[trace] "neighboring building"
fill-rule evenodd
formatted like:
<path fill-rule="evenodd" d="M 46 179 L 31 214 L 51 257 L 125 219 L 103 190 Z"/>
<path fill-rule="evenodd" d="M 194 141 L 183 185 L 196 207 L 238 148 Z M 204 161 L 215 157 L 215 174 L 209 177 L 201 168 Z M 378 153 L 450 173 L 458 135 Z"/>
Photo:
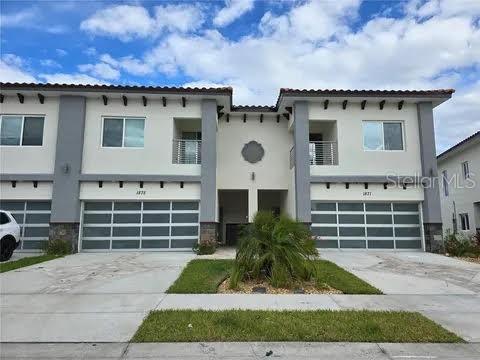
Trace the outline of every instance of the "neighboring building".
<path fill-rule="evenodd" d="M 438 188 L 423 187 L 420 178 L 434 179 L 437 175 L 432 109 L 450 98 L 454 90 L 409 91 L 311 90 L 281 89 L 275 106 L 233 106 L 231 88 L 184 88 L 4 83 L 1 87 L 1 207 L 13 212 L 23 229 L 23 249 L 36 249 L 49 237 L 71 240 L 73 249 L 83 251 L 189 249 L 198 241 L 219 240 L 228 244 L 235 243 L 239 225 L 251 221 L 257 210 L 267 210 L 288 215 L 310 225 L 320 248 L 419 249 L 435 250 L 442 231 Z"/>
<path fill-rule="evenodd" d="M 480 185 L 476 183 L 480 180 L 480 130 L 474 134 L 444 152 L 437 157 L 437 162 L 439 173 L 441 176 L 441 198 L 443 230 L 453 232 L 464 232 L 470 234 L 480 231 Z"/>

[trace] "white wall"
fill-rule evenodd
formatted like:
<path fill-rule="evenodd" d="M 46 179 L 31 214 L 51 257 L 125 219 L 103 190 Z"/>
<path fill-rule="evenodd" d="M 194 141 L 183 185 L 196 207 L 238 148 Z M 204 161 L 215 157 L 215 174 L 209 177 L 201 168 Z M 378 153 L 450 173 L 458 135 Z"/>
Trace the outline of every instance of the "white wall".
<path fill-rule="evenodd" d="M 140 99 L 129 99 L 128 106 L 124 106 L 120 99 L 109 99 L 108 104 L 105 106 L 100 98 L 88 98 L 87 102 L 82 171 L 88 174 L 155 174 L 200 175 L 200 165 L 190 164 L 172 164 L 172 143 L 174 131 L 174 118 L 184 118 L 201 119 L 201 101 L 187 101 L 186 108 L 182 107 L 180 100 L 167 100 L 167 106 L 163 107 L 161 100 L 150 100 L 145 108 Z M 144 148 L 102 148 L 102 116 L 128 116 L 145 118 Z"/>
<path fill-rule="evenodd" d="M 389 185 L 387 189 L 384 189 L 383 184 L 369 184 L 369 188 L 365 189 L 363 184 L 350 184 L 349 189 L 345 189 L 345 184 L 330 184 L 330 189 L 327 189 L 326 184 L 311 184 L 311 200 L 348 201 L 413 201 L 418 202 L 423 201 L 424 197 L 423 187 L 408 187 L 405 190 L 401 187 Z"/>
<path fill-rule="evenodd" d="M 251 218 L 257 209 L 257 189 L 289 190 L 291 179 L 289 165 L 289 153 L 293 143 L 293 138 L 287 127 L 288 123 L 285 119 L 281 119 L 279 123 L 275 122 L 277 117 L 265 115 L 261 124 L 258 115 L 247 115 L 247 122 L 243 123 L 243 115 L 231 115 L 228 124 L 224 118 L 220 119 L 217 134 L 217 189 L 244 189 L 249 190 L 249 214 Z M 261 144 L 266 152 L 263 158 L 260 162 L 252 164 L 243 159 L 241 152 L 245 144 L 253 140 Z M 253 171 L 255 175 L 255 180 L 250 179 Z"/>
<path fill-rule="evenodd" d="M 80 188 L 80 199 L 85 200 L 136 200 L 140 201 L 145 200 L 200 200 L 200 183 L 185 183 L 184 188 L 180 188 L 179 183 L 164 183 L 164 188 L 161 188 L 158 182 L 153 183 L 149 182 L 145 182 L 143 188 L 140 188 L 138 182 L 125 182 L 121 189 L 118 182 L 103 182 L 103 187 L 99 189 L 98 182 L 82 182 Z"/>
<path fill-rule="evenodd" d="M 468 213 L 470 225 L 471 233 L 473 233 L 476 227 L 480 229 L 480 223 L 476 222 L 476 218 L 478 218 L 478 212 L 475 214 L 474 205 L 475 202 L 480 202 L 480 186 L 478 183 L 480 180 L 480 140 L 477 143 L 467 147 L 462 151 L 456 153 L 449 156 L 442 161 L 438 161 L 438 168 L 440 184 L 440 194 L 441 200 L 443 228 L 444 232 L 448 229 L 453 230 L 453 221 L 454 207 L 453 203 L 455 202 L 457 225 L 457 229 L 461 231 L 461 225 L 459 215 L 461 213 Z M 449 186 L 449 196 L 445 196 L 442 178 L 442 171 L 447 170 L 448 178 L 452 180 Z M 467 181 L 463 178 L 462 165 L 463 161 L 468 161 L 471 175 L 471 179 Z"/>
<path fill-rule="evenodd" d="M 43 142 L 42 146 L 0 146 L 0 173 L 32 173 L 53 174 L 54 168 L 58 119 L 59 97 L 45 97 L 45 104 L 40 104 L 37 97 L 26 97 L 23 104 L 19 103 L 17 97 L 7 96 L 1 106 L 0 114 L 23 115 L 40 115 L 45 116 L 44 125 Z"/>
<path fill-rule="evenodd" d="M 10 181 L 2 181 L 0 184 L 0 199 L 19 200 L 50 200 L 52 196 L 52 182 L 38 182 L 37 188 L 34 188 L 32 181 L 22 182 L 17 182 L 14 189 Z"/>
<path fill-rule="evenodd" d="M 317 120 L 336 120 L 338 136 L 338 154 L 339 158 L 337 166 L 311 166 L 311 175 L 315 176 L 340 175 L 359 175 L 384 176 L 388 174 L 409 175 L 421 174 L 421 164 L 419 135 L 416 105 L 412 104 L 405 104 L 402 110 L 398 110 L 396 103 L 386 103 L 384 109 L 380 111 L 378 103 L 367 102 L 365 110 L 361 110 L 359 103 L 349 103 L 346 110 L 342 109 L 341 103 L 331 103 L 326 111 L 322 103 L 310 102 L 309 107 L 309 116 L 310 122 Z M 404 151 L 364 151 L 362 120 L 398 120 L 403 122 L 404 132 Z"/>

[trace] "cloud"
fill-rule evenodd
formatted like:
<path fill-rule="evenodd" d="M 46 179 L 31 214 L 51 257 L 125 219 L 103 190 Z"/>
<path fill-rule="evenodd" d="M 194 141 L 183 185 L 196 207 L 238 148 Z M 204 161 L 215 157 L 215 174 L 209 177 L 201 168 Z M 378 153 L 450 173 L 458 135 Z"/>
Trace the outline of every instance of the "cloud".
<path fill-rule="evenodd" d="M 138 38 L 156 37 L 164 31 L 170 31 L 187 32 L 198 29 L 204 23 L 203 14 L 197 6 L 185 4 L 171 5 L 167 5 L 154 7 L 154 16 L 151 16 L 147 9 L 141 6 L 133 5 L 115 5 L 100 10 L 96 12 L 89 18 L 81 22 L 80 28 L 94 35 L 101 35 L 114 37 L 124 41 L 128 41 Z"/>
<path fill-rule="evenodd" d="M 95 76 L 103 79 L 112 80 L 116 80 L 120 78 L 120 72 L 107 63 L 102 62 L 95 64 L 87 64 L 79 65 L 78 68 L 81 72 L 87 72 Z"/>
<path fill-rule="evenodd" d="M 56 61 L 52 59 L 42 59 L 41 61 L 40 59 L 40 64 L 45 67 L 56 68 L 61 68 L 62 66 L 61 64 Z"/>
<path fill-rule="evenodd" d="M 214 25 L 221 27 L 227 26 L 233 22 L 247 12 L 253 9 L 254 5 L 254 0 L 226 0 L 226 6 L 218 12 L 213 20 Z"/>
<path fill-rule="evenodd" d="M 37 11 L 31 8 L 29 9 L 25 9 L 18 12 L 5 14 L 5 13 L 0 15 L 0 23 L 2 27 L 24 27 L 27 25 L 37 17 Z"/>
<path fill-rule="evenodd" d="M 28 83 L 37 82 L 34 76 L 21 68 L 24 64 L 23 59 L 13 54 L 5 54 L 0 61 L 0 82 L 11 82 Z"/>
<path fill-rule="evenodd" d="M 39 74 L 38 76 L 42 79 L 49 83 L 66 84 L 106 84 L 106 82 L 85 74 L 81 74 L 77 73 L 76 74 L 60 73 L 54 73 L 52 74 Z"/>
<path fill-rule="evenodd" d="M 437 154 L 442 152 L 480 129 L 480 79 L 471 85 L 458 89 L 454 95 L 453 99 L 443 104 L 434 110 L 435 126 L 436 132 Z"/>
<path fill-rule="evenodd" d="M 63 49 L 59 48 L 55 49 L 55 50 L 58 56 L 63 57 L 67 55 L 69 53 Z"/>
<path fill-rule="evenodd" d="M 153 68 L 148 64 L 140 60 L 133 57 L 134 56 L 129 56 L 123 57 L 117 60 L 112 57 L 108 54 L 103 54 L 100 58 L 103 62 L 108 64 L 118 69 L 121 69 L 133 75 L 145 75 L 149 74 L 153 72 Z"/>
<path fill-rule="evenodd" d="M 0 15 L 0 23 L 1 27 L 8 28 L 6 27 L 17 28 L 34 29 L 36 30 L 46 32 L 53 34 L 57 34 L 64 33 L 68 31 L 68 27 L 64 25 L 54 25 L 48 24 L 44 22 L 44 16 L 38 7 L 32 7 L 19 11 Z"/>

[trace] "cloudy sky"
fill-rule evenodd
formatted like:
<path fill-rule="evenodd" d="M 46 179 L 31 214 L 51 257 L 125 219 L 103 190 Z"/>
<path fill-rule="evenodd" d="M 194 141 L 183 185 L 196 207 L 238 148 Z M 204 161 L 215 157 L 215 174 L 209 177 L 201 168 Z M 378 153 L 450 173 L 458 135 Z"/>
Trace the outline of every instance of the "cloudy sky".
<path fill-rule="evenodd" d="M 411 89 L 456 88 L 455 98 L 435 109 L 438 153 L 480 129 L 480 0 L 428 0 L 384 1 L 338 0 L 284 1 L 227 0 L 194 2 L 180 1 L 41 1 L 35 2 L 1 0 L 1 47 L 0 80 L 12 82 L 99 83 L 143 85 L 210 86 L 227 85 L 234 87 L 234 104 L 274 104 L 280 87 L 328 89 Z"/>

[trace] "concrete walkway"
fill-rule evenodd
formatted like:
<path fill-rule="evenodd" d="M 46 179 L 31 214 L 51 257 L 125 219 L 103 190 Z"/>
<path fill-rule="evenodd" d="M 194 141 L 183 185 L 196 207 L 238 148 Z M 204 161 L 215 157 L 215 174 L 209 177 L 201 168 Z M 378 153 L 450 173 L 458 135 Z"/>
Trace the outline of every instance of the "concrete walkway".
<path fill-rule="evenodd" d="M 443 360 L 478 360 L 480 356 L 480 344 L 403 344 L 381 343 L 325 343 L 277 342 L 267 343 L 249 342 L 251 343 L 150 343 L 138 344 L 114 343 L 38 344 L 1 344 L 0 359 L 92 359 L 100 360 L 107 359 L 131 360 L 136 359 L 193 359 L 197 360 L 230 359 L 325 359 L 331 360 L 344 359 L 392 360 L 397 359 L 420 360 L 430 359 Z"/>
<path fill-rule="evenodd" d="M 156 308 L 157 310 L 172 309 L 195 309 L 216 310 L 239 309 L 274 310 L 364 310 L 418 311 L 453 332 L 470 342 L 480 342 L 480 295 L 310 295 L 236 294 L 198 294 L 194 296 L 186 294 L 166 294 Z"/>

